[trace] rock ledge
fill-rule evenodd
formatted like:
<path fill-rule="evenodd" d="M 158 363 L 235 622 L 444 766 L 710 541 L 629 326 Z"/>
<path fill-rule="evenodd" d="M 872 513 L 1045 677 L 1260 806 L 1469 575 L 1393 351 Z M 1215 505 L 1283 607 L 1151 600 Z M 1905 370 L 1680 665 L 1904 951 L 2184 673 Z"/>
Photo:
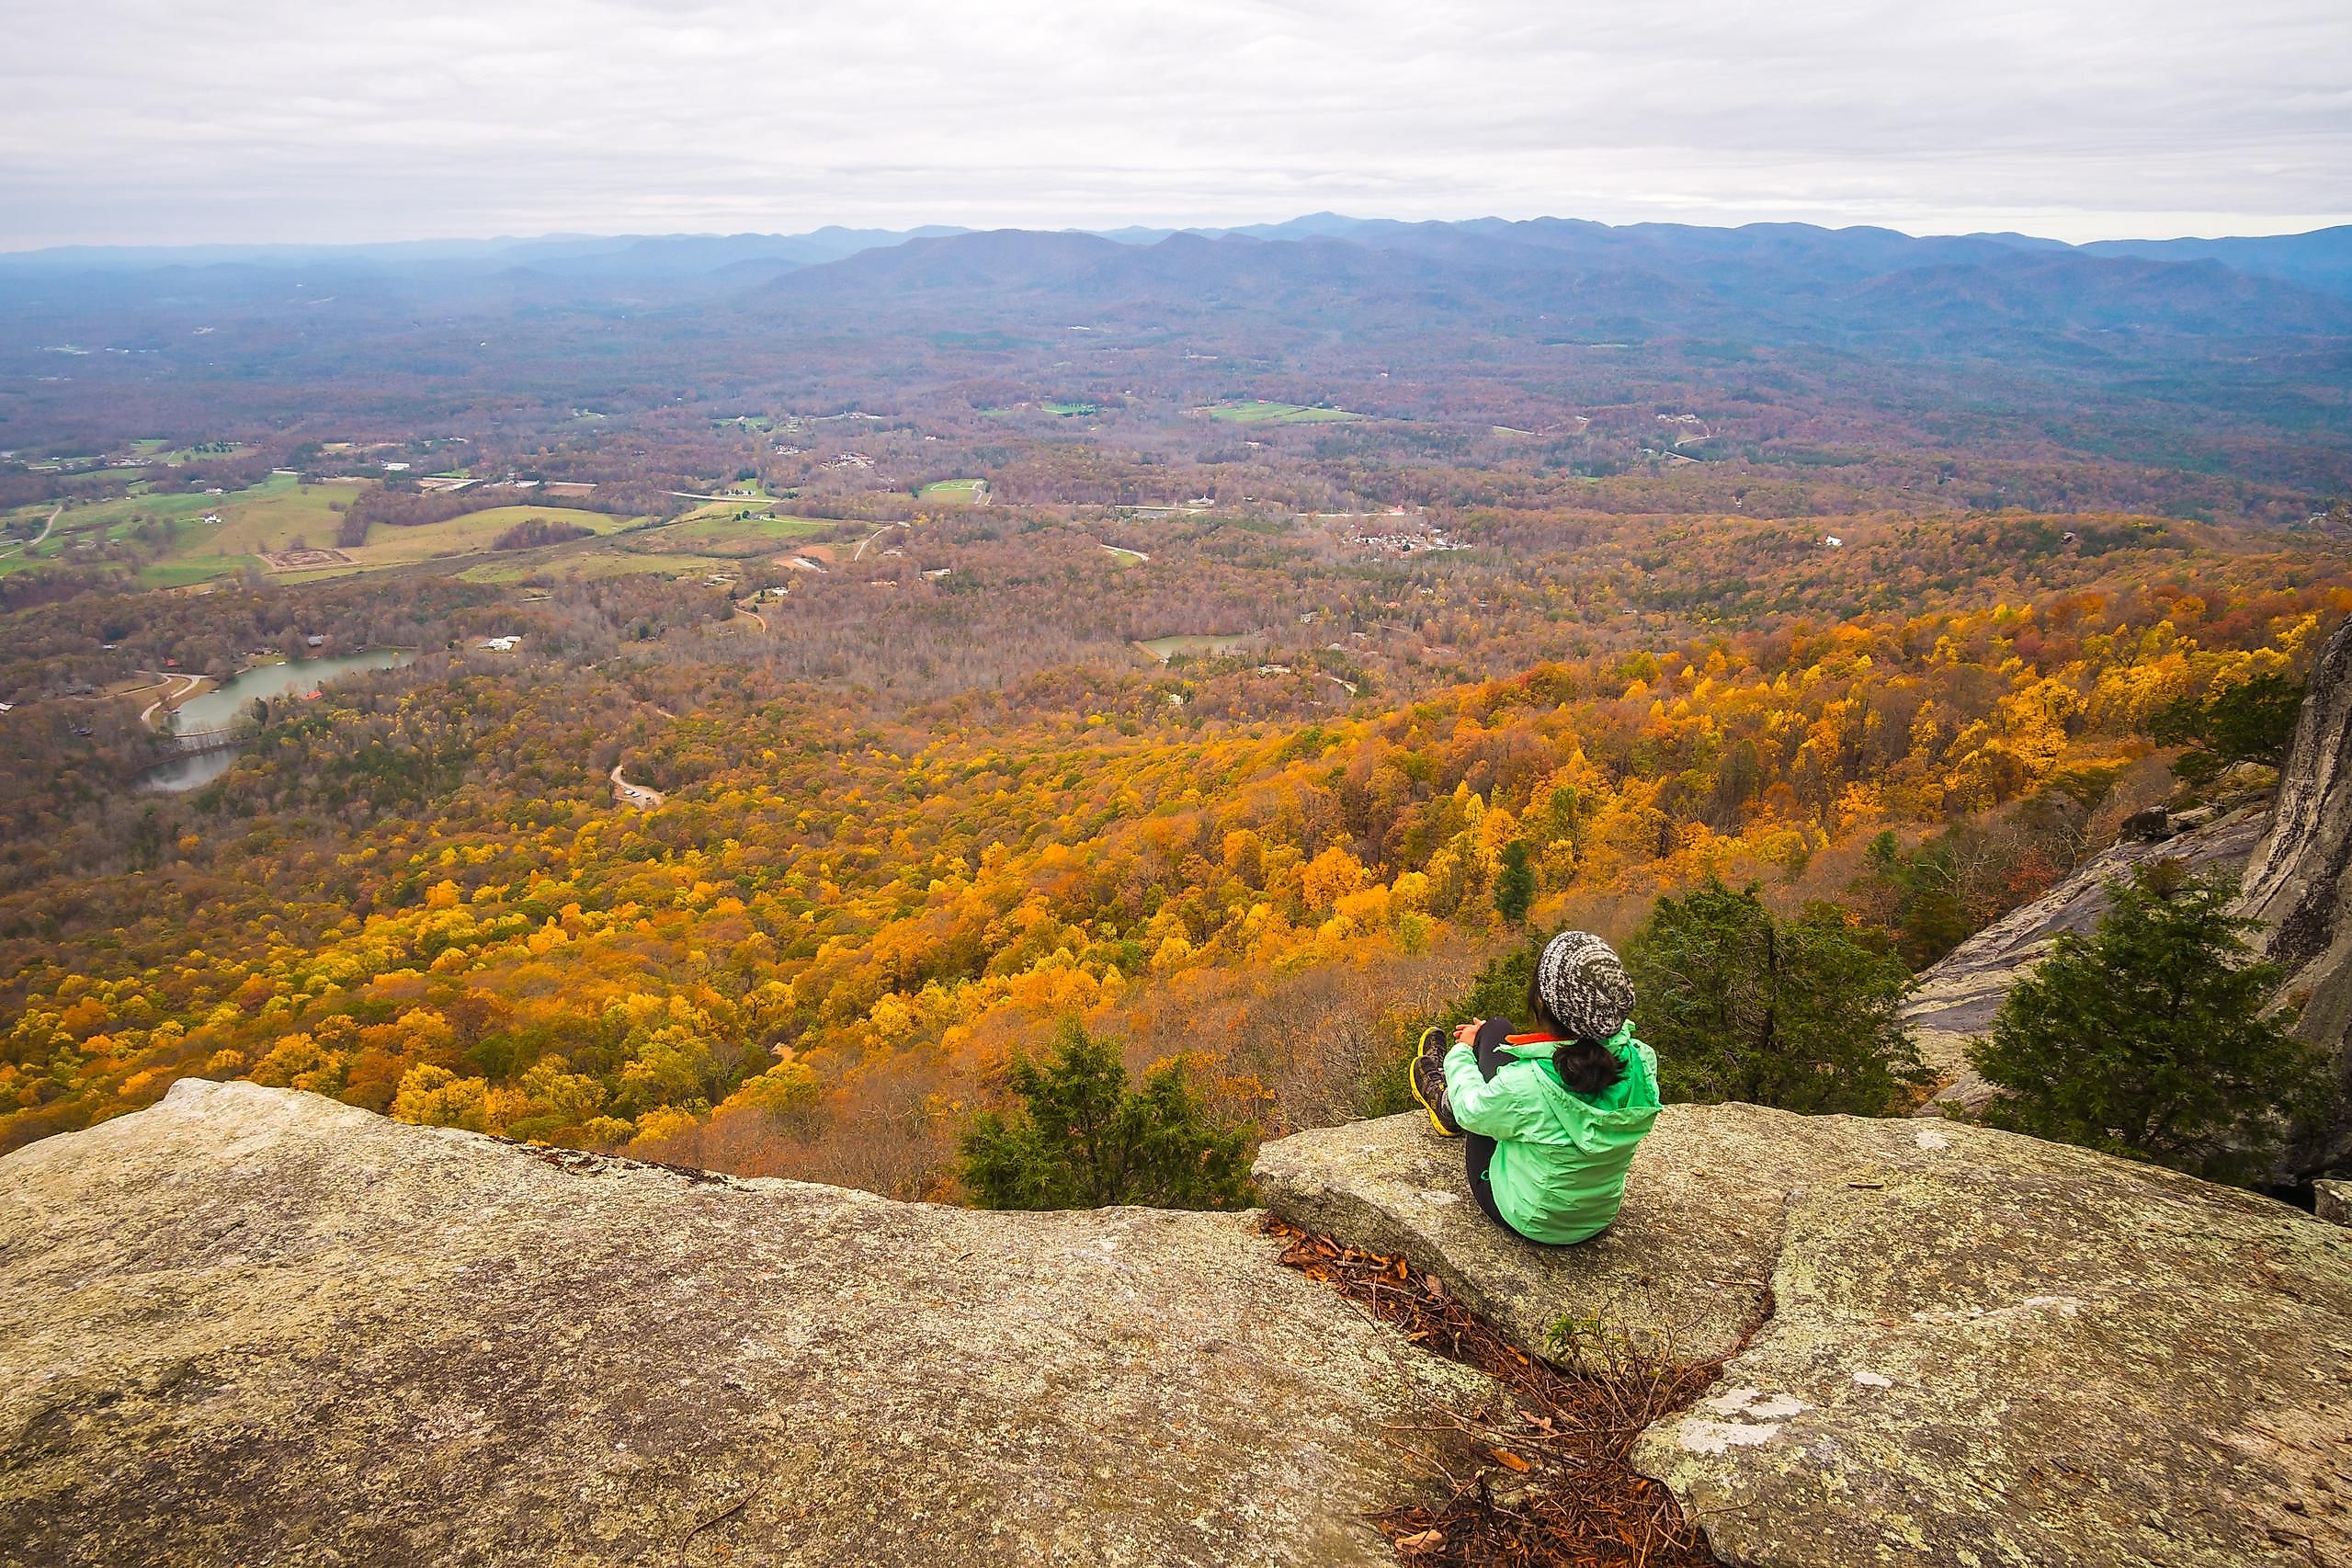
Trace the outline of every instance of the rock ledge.
<path fill-rule="evenodd" d="M 1725 1561 L 1755 1565 L 2075 1563 L 2352 1563 L 2352 1233 L 2248 1193 L 2055 1144 L 1952 1122 L 1804 1117 L 1742 1106 L 1669 1108 L 1635 1161 L 1620 1221 L 1594 1244 L 1551 1252 L 1496 1233 L 1468 1199 L 1457 1144 L 1437 1139 L 1416 1115 L 1303 1134 L 1266 1146 L 1256 1174 L 1272 1209 L 1298 1223 L 1426 1267 L 1530 1349 L 1564 1316 L 1681 1358 L 1731 1358 L 1699 1407 L 1651 1427 L 1635 1450 L 1636 1465 L 1675 1490 Z"/>
<path fill-rule="evenodd" d="M 160 1106 L 0 1159 L 0 1562 L 14 1564 L 437 1563 L 1392 1563 L 1364 1514 L 1405 1501 L 1417 1479 L 1382 1426 L 1411 1419 L 1426 1394 L 1473 1404 L 1488 1385 L 1368 1321 L 1337 1294 L 1281 1267 L 1253 1216 L 1125 1210 L 987 1215 L 781 1181 L 699 1177 L 592 1156 L 552 1158 L 467 1133 L 406 1127 L 307 1094 L 184 1079 Z"/>

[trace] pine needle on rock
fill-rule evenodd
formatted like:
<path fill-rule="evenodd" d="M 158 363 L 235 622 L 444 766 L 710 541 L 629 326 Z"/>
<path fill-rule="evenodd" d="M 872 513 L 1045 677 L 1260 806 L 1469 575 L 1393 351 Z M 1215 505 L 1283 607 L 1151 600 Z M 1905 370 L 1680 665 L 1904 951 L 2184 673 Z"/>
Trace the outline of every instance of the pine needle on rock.
<path fill-rule="evenodd" d="M 1563 1371 L 1513 1346 L 1486 1321 L 1467 1310 L 1435 1277 L 1415 1271 L 1405 1261 L 1347 1247 L 1270 1218 L 1264 1228 L 1285 1244 L 1281 1262 L 1339 1290 L 1426 1349 L 1487 1373 L 1504 1391 L 1496 1407 L 1464 1414 L 1434 1404 L 1415 1430 L 1437 1437 L 1442 1448 L 1430 1460 L 1445 1494 L 1440 1500 L 1390 1510 L 1373 1518 L 1403 1560 L 1418 1568 L 1701 1568 L 1716 1562 L 1665 1487 L 1634 1472 L 1627 1456 L 1643 1427 L 1693 1402 L 1715 1376 L 1715 1364 L 1676 1365 L 1623 1351 L 1605 1372 Z"/>

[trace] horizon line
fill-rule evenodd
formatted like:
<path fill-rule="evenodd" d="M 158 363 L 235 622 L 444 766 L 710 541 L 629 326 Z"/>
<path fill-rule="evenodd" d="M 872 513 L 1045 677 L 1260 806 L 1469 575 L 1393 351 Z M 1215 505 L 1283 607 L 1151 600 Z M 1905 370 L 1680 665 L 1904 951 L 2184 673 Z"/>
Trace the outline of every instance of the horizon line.
<path fill-rule="evenodd" d="M 2018 229 L 1915 230 L 1883 222 L 1825 223 L 1803 220 L 1756 219 L 1735 223 L 1653 219 L 1619 222 L 1551 214 L 1511 220 L 1490 214 L 1457 219 L 1368 218 L 1322 210 L 1284 219 L 1224 223 L 1004 224 L 990 227 L 929 222 L 893 227 L 832 222 L 803 229 L 551 230 L 534 233 L 446 234 L 424 237 L 347 240 L 155 241 L 137 242 L 85 241 L 21 247 L 0 245 L 0 261 L 73 253 L 354 251 L 452 245 L 488 245 L 619 241 L 802 239 L 833 232 L 894 236 L 900 240 L 1008 233 L 1081 234 L 1108 238 L 1128 233 L 1220 237 L 1323 220 L 1352 224 L 1393 223 L 1402 226 L 1458 226 L 1484 223 L 1577 222 L 1612 230 L 1654 227 L 1733 232 L 1759 228 L 1802 228 L 1835 233 L 1870 230 L 1920 240 L 1992 237 L 2020 238 L 2076 250 L 2104 244 L 2199 243 L 2301 238 L 2352 227 L 2352 217 L 2308 227 L 2220 233 L 2149 233 L 2071 242 Z"/>

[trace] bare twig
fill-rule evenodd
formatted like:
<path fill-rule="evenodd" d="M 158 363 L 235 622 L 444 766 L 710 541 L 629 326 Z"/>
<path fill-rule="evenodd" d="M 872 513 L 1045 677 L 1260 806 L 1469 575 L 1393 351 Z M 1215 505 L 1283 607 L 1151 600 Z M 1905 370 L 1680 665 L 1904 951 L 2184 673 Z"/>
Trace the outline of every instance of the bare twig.
<path fill-rule="evenodd" d="M 1641 1431 L 1661 1416 L 1688 1404 L 1714 1376 L 1717 1364 L 1678 1365 L 1625 1350 L 1604 1373 L 1563 1371 L 1511 1346 L 1489 1323 L 1468 1311 L 1437 1280 L 1398 1260 L 1345 1246 L 1269 1219 L 1265 1228 L 1286 1243 L 1282 1262 L 1327 1283 L 1426 1348 L 1488 1373 L 1506 1393 L 1497 1409 L 1463 1413 L 1430 1401 L 1423 1422 L 1390 1429 L 1438 1437 L 1454 1462 L 1433 1453 L 1426 1460 L 1441 1500 L 1382 1512 L 1372 1519 L 1410 1563 L 1447 1568 L 1505 1563 L 1532 1568 L 1698 1567 L 1712 1562 L 1695 1527 L 1663 1487 L 1632 1471 L 1627 1456 Z"/>
<path fill-rule="evenodd" d="M 695 1525 L 680 1540 L 677 1550 L 679 1562 L 684 1562 L 690 1543 L 702 1533 L 740 1515 L 761 1488 L 756 1485 L 746 1490 L 732 1506 Z"/>

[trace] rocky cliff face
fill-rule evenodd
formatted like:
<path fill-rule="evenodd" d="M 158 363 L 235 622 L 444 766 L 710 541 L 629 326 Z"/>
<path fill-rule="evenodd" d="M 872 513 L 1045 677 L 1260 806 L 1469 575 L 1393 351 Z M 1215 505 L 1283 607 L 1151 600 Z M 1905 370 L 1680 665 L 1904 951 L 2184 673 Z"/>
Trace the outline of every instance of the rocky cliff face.
<path fill-rule="evenodd" d="M 2352 860 L 2352 621 L 2346 622 L 2324 645 L 2310 674 L 2309 694 L 2284 767 L 2270 827 L 2245 870 L 2243 908 L 2267 926 L 2267 956 L 2289 969 L 2288 997 L 2301 1006 L 2297 1035 L 2332 1049 L 2337 1055 L 2347 1096 L 2346 1114 L 2301 1152 L 2305 1169 L 2352 1162 L 2352 878 L 2346 870 Z"/>
<path fill-rule="evenodd" d="M 1410 1499 L 1423 1483 L 1400 1430 L 1485 1401 L 1492 1387 L 1279 1265 L 1253 1218 L 1125 1210 L 1034 1215 L 972 1213 L 786 1182 L 729 1180 L 400 1125 L 306 1094 L 187 1080 L 156 1108 L 0 1159 L 0 1563 L 1378 1563 L 1394 1560 L 1362 1516 Z M 1270 1143 L 1259 1175 L 1276 1208 L 1436 1270 L 1539 1353 L 1559 1318 L 1675 1355 L 1731 1358 L 1700 1405 L 1652 1427 L 1637 1455 L 1694 1512 L 1724 1558 L 1744 1563 L 2330 1563 L 2352 1561 L 2352 1233 L 2242 1192 L 1967 1126 L 1798 1116 L 1733 1106 L 1671 1108 L 1637 1162 L 1619 1225 L 1587 1247 L 1540 1253 L 1490 1229 L 1462 1189 L 1458 1147 L 1403 1117 Z"/>
<path fill-rule="evenodd" d="M 2158 840 L 2127 839 L 2101 852 L 2045 894 L 1984 928 L 1924 972 L 1903 1015 L 1916 1033 L 1923 1060 L 1947 1081 L 1929 1107 L 1929 1114 L 1980 1106 L 1994 1091 L 1970 1068 L 1965 1052 L 1969 1040 L 1988 1031 L 2012 984 L 2045 955 L 2062 934 L 2088 935 L 2109 905 L 2109 888 L 2142 864 L 2159 858 L 2178 858 L 2198 871 L 2216 867 L 2233 872 L 2241 870 L 2269 827 L 2269 805 L 2267 801 L 2242 806 Z"/>
<path fill-rule="evenodd" d="M 151 1110 L 30 1146 L 0 1161 L 0 1562 L 30 1565 L 712 1563 L 1381 1563 L 1393 1556 L 1361 1515 L 1408 1498 L 1417 1477 L 1384 1426 L 1415 1419 L 1424 1395 L 1472 1403 L 1481 1381 L 1415 1350 L 1325 1288 L 1281 1267 L 1251 1218 L 1144 1210 L 1001 1215 L 892 1202 L 835 1188 L 699 1176 L 395 1124 L 307 1094 L 185 1080 Z"/>
<path fill-rule="evenodd" d="M 2198 870 L 2217 867 L 2242 874 L 2241 911 L 2263 923 L 2263 950 L 2290 971 L 2281 1000 L 2301 1009 L 2296 1034 L 2334 1050 L 2341 1064 L 2346 1097 L 2335 1125 L 2312 1131 L 2291 1153 L 2287 1177 L 2352 1165 L 2352 634 L 2350 620 L 2334 633 L 2314 662 L 2305 704 L 2273 799 L 2188 823 L 2185 830 L 2153 841 L 2127 840 L 2109 847 L 2046 894 L 1987 927 L 1924 972 L 1905 1016 L 1917 1032 L 1924 1058 L 1948 1079 L 1927 1113 L 1980 1106 L 1992 1091 L 1967 1067 L 1965 1045 L 1988 1028 L 2013 983 L 2042 957 L 2061 933 L 2087 933 L 2108 906 L 2108 888 L 2138 864 L 2158 858 L 2180 858 Z"/>

